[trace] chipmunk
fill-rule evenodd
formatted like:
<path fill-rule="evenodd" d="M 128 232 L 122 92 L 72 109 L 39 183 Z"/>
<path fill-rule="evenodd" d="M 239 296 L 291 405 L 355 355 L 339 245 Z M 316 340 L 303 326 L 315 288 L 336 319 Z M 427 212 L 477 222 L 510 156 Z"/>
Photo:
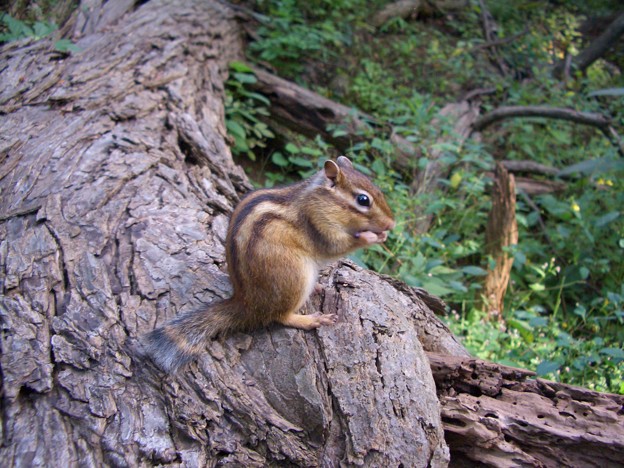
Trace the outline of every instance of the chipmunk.
<path fill-rule="evenodd" d="M 328 160 L 321 171 L 301 182 L 281 188 L 262 189 L 252 192 L 241 201 L 232 214 L 226 240 L 226 259 L 233 290 L 233 297 L 209 305 L 205 308 L 183 313 L 147 335 L 146 345 L 148 353 L 163 370 L 171 372 L 186 364 L 202 351 L 209 339 L 223 333 L 256 329 L 275 322 L 291 327 L 308 330 L 336 323 L 337 317 L 333 314 L 320 314 L 302 315 L 297 313 L 307 300 L 315 286 L 320 268 L 356 249 L 384 242 L 388 233 L 395 225 L 392 213 L 381 191 L 364 175 L 356 170 L 346 156 L 339 156 L 336 161 Z"/>

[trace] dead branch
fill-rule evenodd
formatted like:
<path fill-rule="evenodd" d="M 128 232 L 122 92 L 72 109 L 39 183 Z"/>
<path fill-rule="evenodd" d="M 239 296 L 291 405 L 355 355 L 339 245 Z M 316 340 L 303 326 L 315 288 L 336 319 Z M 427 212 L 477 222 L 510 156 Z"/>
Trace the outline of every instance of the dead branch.
<path fill-rule="evenodd" d="M 515 173 L 532 173 L 551 176 L 556 176 L 559 172 L 559 170 L 553 167 L 542 164 L 529 160 L 504 160 L 500 162 L 506 170 Z"/>
<path fill-rule="evenodd" d="M 583 50 L 579 54 L 572 58 L 570 64 L 571 68 L 582 71 L 586 70 L 589 66 L 606 53 L 620 38 L 624 33 L 624 11 L 622 11 L 611 23 L 600 36 L 593 41 Z M 566 64 L 565 60 L 557 63 L 553 69 L 553 73 L 555 77 L 560 78 L 564 75 Z"/>
<path fill-rule="evenodd" d="M 598 393 L 590 390 L 540 379 L 530 379 L 534 374 L 529 371 L 486 362 L 477 359 L 456 357 L 427 352 L 442 407 L 442 417 L 452 460 L 463 466 L 492 466 L 499 467 L 536 466 L 540 467 L 619 466 L 624 458 L 624 396 Z"/>
<path fill-rule="evenodd" d="M 563 120 L 585 125 L 592 126 L 599 129 L 617 149 L 620 155 L 624 156 L 624 145 L 619 135 L 614 128 L 610 118 L 598 113 L 577 111 L 573 109 L 544 106 L 502 106 L 484 115 L 475 122 L 473 126 L 473 131 L 482 131 L 487 127 L 497 122 L 505 119 L 521 117 L 538 117 Z"/>
<path fill-rule="evenodd" d="M 474 123 L 473 128 L 476 131 L 482 131 L 487 127 L 501 120 L 520 117 L 539 117 L 564 120 L 585 125 L 593 126 L 604 132 L 608 130 L 611 125 L 611 120 L 603 115 L 596 113 L 582 112 L 567 108 L 561 108 L 546 106 L 502 106 L 484 115 Z"/>
<path fill-rule="evenodd" d="M 504 308 L 504 298 L 510 277 L 511 268 L 513 263 L 513 258 L 505 249 L 518 243 L 518 230 L 515 211 L 516 201 L 515 183 L 513 175 L 509 174 L 501 164 L 497 162 L 492 193 L 492 206 L 489 215 L 485 233 L 487 254 L 496 261 L 493 269 L 488 269 L 484 287 L 485 304 L 488 319 L 503 322 L 502 312 Z"/>
<path fill-rule="evenodd" d="M 515 179 L 517 192 L 523 192 L 531 196 L 549 193 L 561 192 L 566 189 L 566 184 L 562 182 L 558 181 L 538 180 L 527 177 L 516 176 Z"/>
<path fill-rule="evenodd" d="M 473 51 L 486 48 L 497 47 L 502 45 L 506 45 L 513 42 L 527 34 L 530 30 L 526 28 L 522 31 L 514 35 L 508 37 L 497 39 L 487 42 L 480 44 L 475 45 L 472 49 Z"/>
<path fill-rule="evenodd" d="M 481 15 L 481 20 L 483 32 L 486 43 L 490 44 L 494 44 L 499 40 L 498 33 L 498 26 L 489 10 L 488 10 L 484 0 L 479 0 L 479 4 Z M 490 45 L 488 54 L 491 62 L 499 71 L 502 76 L 506 76 L 509 72 L 509 68 L 500 54 L 496 45 Z"/>
<path fill-rule="evenodd" d="M 371 18 L 371 25 L 377 28 L 386 23 L 389 19 L 397 17 L 402 18 L 406 18 L 411 15 L 416 13 L 422 4 L 422 0 L 402 0 L 388 4 Z"/>

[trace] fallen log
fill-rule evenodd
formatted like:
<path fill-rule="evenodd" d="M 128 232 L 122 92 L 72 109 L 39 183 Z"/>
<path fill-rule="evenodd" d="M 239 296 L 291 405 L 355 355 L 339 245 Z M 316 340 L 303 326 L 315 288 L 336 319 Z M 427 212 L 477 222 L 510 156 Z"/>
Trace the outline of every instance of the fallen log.
<path fill-rule="evenodd" d="M 582 466 L 613 467 L 620 466 L 624 457 L 624 396 L 600 393 L 574 386 L 533 378 L 533 372 L 474 359 L 428 353 L 431 366 L 442 406 L 442 417 L 451 454 L 451 466 L 481 466 L 504 467 L 530 466 L 547 467 L 575 467 Z"/>
<path fill-rule="evenodd" d="M 373 27 L 378 28 L 382 26 L 388 21 L 394 18 L 398 18 L 405 19 L 417 15 L 424 10 L 431 9 L 439 11 L 444 13 L 465 8 L 469 3 L 465 0 L 439 0 L 435 1 L 427 0 L 401 0 L 389 3 L 371 17 L 370 23 Z"/>

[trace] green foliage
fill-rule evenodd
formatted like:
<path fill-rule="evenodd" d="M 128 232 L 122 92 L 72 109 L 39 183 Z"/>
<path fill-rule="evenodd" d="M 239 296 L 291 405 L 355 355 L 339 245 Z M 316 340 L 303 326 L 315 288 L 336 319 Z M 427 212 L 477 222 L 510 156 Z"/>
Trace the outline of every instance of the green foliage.
<path fill-rule="evenodd" d="M 262 17 L 258 40 L 250 46 L 250 58 L 274 65 L 280 75 L 292 77 L 322 93 L 373 115 L 381 124 L 370 128 L 347 153 L 359 169 L 373 177 L 389 200 L 399 223 L 386 244 L 355 253 L 353 260 L 444 297 L 452 310 L 446 321 L 472 352 L 483 358 L 533 369 L 543 376 L 600 390 L 624 393 L 624 166 L 616 148 L 596 129 L 565 122 L 542 119 L 513 119 L 487 129 L 481 142 L 470 141 L 459 147 L 452 142 L 450 125 L 437 117 L 441 105 L 455 100 L 469 89 L 491 87 L 495 92 L 481 98 L 484 112 L 502 105 L 548 105 L 607 114 L 621 135 L 624 124 L 621 71 L 600 59 L 583 74 L 575 73 L 565 82 L 552 78 L 550 66 L 562 60 L 565 53 L 576 54 L 585 45 L 577 30 L 583 16 L 593 10 L 584 2 L 551 2 L 534 9 L 534 2 L 487 1 L 498 24 L 500 38 L 514 38 L 496 48 L 512 73 L 502 76 L 492 68 L 482 37 L 478 3 L 457 13 L 413 20 L 393 19 L 374 32 L 367 21 L 383 2 L 356 0 L 297 2 L 293 0 L 266 0 L 257 2 Z M 527 159 L 556 167 L 566 188 L 553 194 L 517 197 L 519 244 L 508 249 L 515 261 L 505 301 L 506 330 L 484 320 L 482 280 L 494 261 L 484 254 L 484 233 L 490 207 L 490 179 L 487 174 L 496 159 Z M 325 141 L 287 134 L 272 138 L 255 127 L 268 112 L 268 102 L 246 95 L 245 84 L 254 78 L 231 76 L 225 110 L 236 153 L 263 156 L 264 181 L 268 185 L 311 174 L 326 157 L 337 155 Z M 438 160 L 448 174 L 433 194 L 420 194 L 407 175 L 398 171 L 388 128 L 412 143 L 422 155 L 414 160 L 414 170 L 426 169 L 432 150 L 442 154 Z M 593 0 L 596 11 L 613 12 L 617 6 L 609 0 Z M 418 235 L 415 230 L 425 216 L 432 221 L 426 234 Z M 339 126 L 327 130 L 343 136 L 346 130 Z"/>
<path fill-rule="evenodd" d="M 247 85 L 255 83 L 257 80 L 251 69 L 242 62 L 231 62 L 230 67 L 230 77 L 226 83 L 225 112 L 227 133 L 234 141 L 231 150 L 234 155 L 245 155 L 255 162 L 256 156 L 254 151 L 266 147 L 266 140 L 274 137 L 273 133 L 261 118 L 268 115 L 269 100 L 261 94 L 249 90 Z"/>
<path fill-rule="evenodd" d="M 20 39 L 31 37 L 35 39 L 40 39 L 52 33 L 57 29 L 57 25 L 51 22 L 47 22 L 37 21 L 33 23 L 28 23 L 12 17 L 11 15 L 2 12 L 0 15 L 0 23 L 4 32 L 0 33 L 0 42 L 8 42 Z"/>
<path fill-rule="evenodd" d="M 50 35 L 59 28 L 54 22 L 48 21 L 39 21 L 29 22 L 20 20 L 13 17 L 7 13 L 0 12 L 0 39 L 0 43 L 5 42 L 9 42 L 21 39 L 30 38 L 38 40 Z M 54 44 L 55 50 L 67 53 L 80 51 L 80 48 L 74 44 L 70 39 L 59 39 Z"/>

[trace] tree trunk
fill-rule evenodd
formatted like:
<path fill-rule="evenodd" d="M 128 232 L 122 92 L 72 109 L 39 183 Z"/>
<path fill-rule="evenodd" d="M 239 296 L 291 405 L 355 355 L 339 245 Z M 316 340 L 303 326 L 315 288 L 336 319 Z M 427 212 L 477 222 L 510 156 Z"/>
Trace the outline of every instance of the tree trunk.
<path fill-rule="evenodd" d="M 277 464 L 304 466 L 365 465 L 443 466 L 449 461 L 434 383 L 419 337 L 434 351 L 466 355 L 465 351 L 412 290 L 399 291 L 394 282 L 346 263 L 325 273 L 322 292 L 306 308 L 340 315 L 338 325 L 309 333 L 277 326 L 208 343 L 206 353 L 179 375 L 164 375 L 141 355 L 141 337 L 176 314 L 229 295 L 230 286 L 224 271 L 224 240 L 229 212 L 249 185 L 241 169 L 234 165 L 224 139 L 223 83 L 229 60 L 241 57 L 241 44 L 232 14 L 219 1 L 145 2 L 107 2 L 78 10 L 73 20 L 80 52 L 67 57 L 53 50 L 52 40 L 15 42 L 0 49 L 2 63 L 0 201 L 2 419 L 0 457 L 2 466 L 85 466 L 214 465 L 227 462 L 250 467 Z"/>

